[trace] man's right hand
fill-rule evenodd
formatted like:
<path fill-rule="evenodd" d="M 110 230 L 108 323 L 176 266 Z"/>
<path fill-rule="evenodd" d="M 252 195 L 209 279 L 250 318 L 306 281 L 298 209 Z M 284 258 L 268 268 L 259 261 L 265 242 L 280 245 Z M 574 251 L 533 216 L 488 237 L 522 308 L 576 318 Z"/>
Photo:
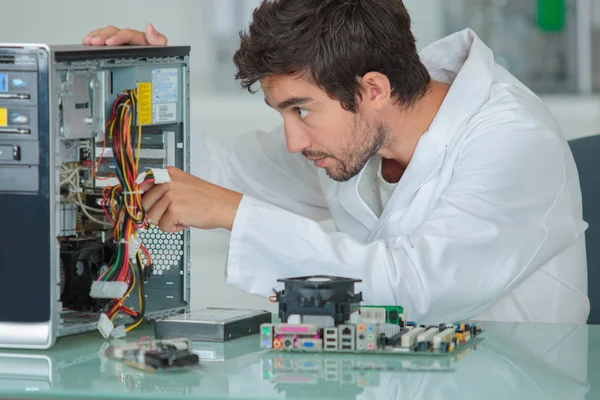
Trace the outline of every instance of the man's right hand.
<path fill-rule="evenodd" d="M 87 34 L 82 43 L 86 45 L 102 46 L 105 45 L 109 46 L 128 45 L 152 45 L 163 46 L 167 45 L 167 38 L 156 30 L 152 24 L 147 24 L 145 32 L 133 30 L 134 29 L 124 29 L 122 30 L 113 26 L 108 26 L 94 30 Z"/>

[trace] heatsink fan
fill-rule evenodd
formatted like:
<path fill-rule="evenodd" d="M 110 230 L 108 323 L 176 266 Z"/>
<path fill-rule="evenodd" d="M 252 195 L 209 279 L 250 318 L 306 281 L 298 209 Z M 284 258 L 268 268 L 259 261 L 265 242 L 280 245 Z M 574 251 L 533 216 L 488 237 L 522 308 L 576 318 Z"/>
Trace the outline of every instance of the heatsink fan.
<path fill-rule="evenodd" d="M 276 351 L 299 352 L 340 352 L 425 355 L 461 354 L 471 348 L 477 348 L 483 329 L 476 323 L 443 323 L 432 325 L 418 325 L 414 322 L 408 322 L 402 306 L 396 305 L 369 305 L 361 307 L 362 293 L 355 293 L 354 285 L 362 280 L 320 275 L 277 280 L 285 284 L 284 290 L 275 293 L 279 306 L 280 323 L 263 323 L 260 328 L 260 347 Z"/>
<path fill-rule="evenodd" d="M 299 277 L 277 280 L 284 283 L 284 290 L 275 293 L 279 304 L 279 317 L 282 322 L 290 322 L 290 316 L 300 316 L 305 323 L 307 318 L 330 317 L 335 325 L 343 324 L 350 320 L 351 315 L 359 312 L 362 299 L 362 292 L 355 293 L 355 284 L 362 280 L 322 275 Z"/>

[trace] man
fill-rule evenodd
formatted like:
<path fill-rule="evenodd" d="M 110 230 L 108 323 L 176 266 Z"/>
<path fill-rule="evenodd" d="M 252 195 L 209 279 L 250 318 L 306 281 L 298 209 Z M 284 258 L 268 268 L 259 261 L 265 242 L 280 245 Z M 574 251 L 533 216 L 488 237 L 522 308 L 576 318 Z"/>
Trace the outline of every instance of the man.
<path fill-rule="evenodd" d="M 589 312 L 584 235 L 578 175 L 569 147 L 542 101 L 494 61 L 492 52 L 470 29 L 459 32 L 430 45 L 418 55 L 407 11 L 400 0 L 279 0 L 260 4 L 234 58 L 243 87 L 250 89 L 258 82 L 268 105 L 283 115 L 283 129 L 245 134 L 228 146 L 217 147 L 211 142 L 193 152 L 204 161 L 203 180 L 171 168 L 172 183 L 152 187 L 143 197 L 150 218 L 163 230 L 226 228 L 231 231 L 226 281 L 252 293 L 268 296 L 277 278 L 320 274 L 359 278 L 366 304 L 403 305 L 411 319 L 427 324 L 464 319 L 585 323 Z M 145 33 L 108 27 L 91 32 L 83 42 L 92 45 L 147 44 L 166 45 L 167 39 L 149 24 Z M 315 222 L 332 218 L 338 232 L 327 233 Z"/>

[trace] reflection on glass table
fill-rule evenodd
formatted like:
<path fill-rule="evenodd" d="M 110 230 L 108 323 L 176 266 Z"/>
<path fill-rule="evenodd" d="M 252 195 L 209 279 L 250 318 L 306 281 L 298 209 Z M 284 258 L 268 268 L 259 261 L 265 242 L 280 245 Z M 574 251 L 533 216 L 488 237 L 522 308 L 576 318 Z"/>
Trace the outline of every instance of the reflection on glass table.
<path fill-rule="evenodd" d="M 484 398 L 488 400 L 513 398 L 542 399 L 576 399 L 593 398 L 600 381 L 587 376 L 588 356 L 597 357 L 600 351 L 600 326 L 483 323 L 485 330 L 482 342 L 452 357 L 434 356 L 323 354 L 303 354 L 261 350 L 258 335 L 221 343 L 194 342 L 194 352 L 202 358 L 198 370 L 160 374 L 142 371 L 118 362 L 99 359 L 98 354 L 103 342 L 97 334 L 86 334 L 60 340 L 53 349 L 44 352 L 0 350 L 0 396 L 27 398 L 138 398 L 222 398 L 253 399 L 318 398 L 363 399 L 459 399 Z M 153 333 L 150 326 L 128 334 L 128 342 Z"/>

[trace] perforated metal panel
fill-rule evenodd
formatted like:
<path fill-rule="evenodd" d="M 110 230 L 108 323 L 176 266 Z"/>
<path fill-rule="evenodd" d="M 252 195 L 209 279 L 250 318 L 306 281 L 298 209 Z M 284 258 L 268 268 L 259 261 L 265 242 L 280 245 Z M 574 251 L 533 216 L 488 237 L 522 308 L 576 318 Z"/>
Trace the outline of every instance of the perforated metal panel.
<path fill-rule="evenodd" d="M 140 236 L 149 253 L 153 263 L 153 275 L 161 275 L 172 268 L 177 268 L 184 254 L 184 249 L 183 232 L 173 233 L 166 233 L 161 231 L 155 226 L 150 229 L 141 231 Z M 146 257 L 142 254 L 142 261 L 146 264 Z"/>

